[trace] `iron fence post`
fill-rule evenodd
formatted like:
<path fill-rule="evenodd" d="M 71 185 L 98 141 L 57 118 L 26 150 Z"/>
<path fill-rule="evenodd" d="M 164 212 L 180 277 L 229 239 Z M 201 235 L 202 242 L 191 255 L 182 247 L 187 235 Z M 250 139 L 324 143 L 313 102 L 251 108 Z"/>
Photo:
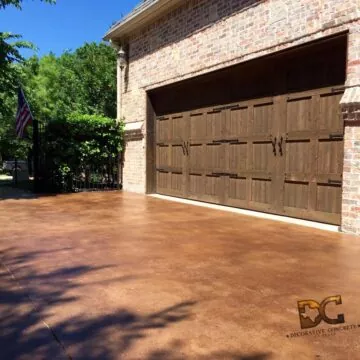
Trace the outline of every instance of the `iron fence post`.
<path fill-rule="evenodd" d="M 34 166 L 34 190 L 35 192 L 39 192 L 39 125 L 38 121 L 34 119 L 33 122 L 33 146 Z"/>

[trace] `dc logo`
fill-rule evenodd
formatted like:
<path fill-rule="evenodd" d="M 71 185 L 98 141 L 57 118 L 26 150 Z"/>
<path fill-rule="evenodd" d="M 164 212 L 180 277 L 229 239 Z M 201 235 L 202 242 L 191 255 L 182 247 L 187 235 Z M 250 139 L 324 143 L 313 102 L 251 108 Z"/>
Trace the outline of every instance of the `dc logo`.
<path fill-rule="evenodd" d="M 340 295 L 336 296 L 331 296 L 324 299 L 320 304 L 314 300 L 306 300 L 298 301 L 298 308 L 300 320 L 301 329 L 306 329 L 315 327 L 319 325 L 322 320 L 329 324 L 338 324 L 345 323 L 344 314 L 339 314 L 335 319 L 327 317 L 326 311 L 326 307 L 329 303 L 333 302 L 337 305 L 342 305 L 342 300 Z"/>

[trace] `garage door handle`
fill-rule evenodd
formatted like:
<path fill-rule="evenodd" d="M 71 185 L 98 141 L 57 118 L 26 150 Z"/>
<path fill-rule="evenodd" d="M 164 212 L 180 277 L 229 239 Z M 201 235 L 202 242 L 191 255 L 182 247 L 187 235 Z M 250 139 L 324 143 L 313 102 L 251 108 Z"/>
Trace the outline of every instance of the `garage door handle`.
<path fill-rule="evenodd" d="M 283 143 L 283 138 L 282 135 L 278 143 L 279 153 L 282 157 L 283 155 L 282 145 Z"/>
<path fill-rule="evenodd" d="M 185 142 L 184 140 L 183 144 L 183 148 L 184 154 L 185 155 L 189 156 L 189 148 L 190 144 L 189 142 Z"/>
<path fill-rule="evenodd" d="M 275 137 L 273 141 L 270 143 L 272 143 L 274 156 L 276 156 L 276 144 L 277 138 Z"/>

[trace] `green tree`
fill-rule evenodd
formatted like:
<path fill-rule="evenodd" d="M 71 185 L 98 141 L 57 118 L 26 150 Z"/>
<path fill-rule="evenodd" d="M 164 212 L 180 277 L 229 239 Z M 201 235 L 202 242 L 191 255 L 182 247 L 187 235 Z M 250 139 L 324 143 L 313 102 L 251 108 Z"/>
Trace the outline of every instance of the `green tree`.
<path fill-rule="evenodd" d="M 116 53 L 114 49 L 103 43 L 89 43 L 72 52 L 65 52 L 59 58 L 51 53 L 40 58 L 34 57 L 30 58 L 21 65 L 19 71 L 29 101 L 35 115 L 41 121 L 47 121 L 57 119 L 64 119 L 73 113 L 94 114 L 112 118 L 116 118 Z"/>
<path fill-rule="evenodd" d="M 34 49 L 35 47 L 32 43 L 22 40 L 21 35 L 0 31 L 0 161 L 2 161 L 2 156 L 15 156 L 24 157 L 29 146 L 27 142 L 21 142 L 15 138 L 14 122 L 16 107 L 16 91 L 18 87 L 21 73 L 21 68 L 16 65 L 21 63 L 25 60 L 21 55 L 20 50 L 24 48 Z M 23 0 L 0 0 L 0 10 L 10 5 L 14 6 L 20 9 L 22 4 Z M 55 0 L 41 0 L 50 3 L 55 3 Z"/>
<path fill-rule="evenodd" d="M 82 89 L 81 94 L 83 97 L 83 102 L 87 108 L 89 114 L 102 114 L 111 118 L 116 118 L 116 51 L 111 47 L 104 43 L 97 44 L 91 43 L 78 48 L 75 52 L 74 70 Z"/>
<path fill-rule="evenodd" d="M 23 1 L 24 0 L 0 0 L 0 10 L 6 7 L 7 6 L 11 5 L 17 7 L 15 8 L 21 9 L 21 8 Z M 40 0 L 48 3 L 55 4 L 56 2 L 56 0 Z"/>

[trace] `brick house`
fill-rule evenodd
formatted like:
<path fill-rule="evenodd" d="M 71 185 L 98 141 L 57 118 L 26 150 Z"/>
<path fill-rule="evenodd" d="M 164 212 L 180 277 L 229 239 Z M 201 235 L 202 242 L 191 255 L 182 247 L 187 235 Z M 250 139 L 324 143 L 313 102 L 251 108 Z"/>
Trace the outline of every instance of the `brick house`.
<path fill-rule="evenodd" d="M 105 36 L 119 50 L 118 71 L 118 118 L 124 117 L 126 124 L 126 148 L 123 166 L 123 184 L 125 190 L 146 193 L 157 193 L 337 225 L 345 232 L 360 234 L 360 0 L 145 0 L 127 16 L 111 28 Z"/>

